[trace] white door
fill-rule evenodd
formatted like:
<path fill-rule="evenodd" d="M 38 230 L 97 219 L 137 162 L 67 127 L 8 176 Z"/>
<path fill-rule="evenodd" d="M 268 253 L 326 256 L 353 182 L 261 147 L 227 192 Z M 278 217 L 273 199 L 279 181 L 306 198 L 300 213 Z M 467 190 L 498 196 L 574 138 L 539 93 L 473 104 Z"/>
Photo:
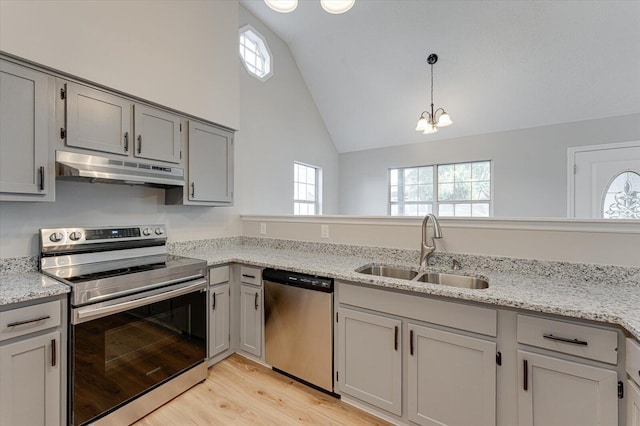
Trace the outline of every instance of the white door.
<path fill-rule="evenodd" d="M 640 218 L 640 141 L 571 148 L 568 151 L 569 177 L 568 198 L 568 216 L 580 218 Z"/>

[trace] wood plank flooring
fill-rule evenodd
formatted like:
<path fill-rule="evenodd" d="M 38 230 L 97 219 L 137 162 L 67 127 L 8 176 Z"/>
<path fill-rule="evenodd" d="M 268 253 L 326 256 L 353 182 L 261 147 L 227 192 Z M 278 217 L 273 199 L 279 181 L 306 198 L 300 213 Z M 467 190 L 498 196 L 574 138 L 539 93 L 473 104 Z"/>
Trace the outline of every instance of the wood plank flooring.
<path fill-rule="evenodd" d="M 272 425 L 276 426 L 295 425 L 388 425 L 391 424 L 348 405 L 337 399 L 295 381 L 241 356 L 235 354 L 210 368 L 207 380 L 181 395 L 137 422 L 137 426 L 179 425 Z"/>

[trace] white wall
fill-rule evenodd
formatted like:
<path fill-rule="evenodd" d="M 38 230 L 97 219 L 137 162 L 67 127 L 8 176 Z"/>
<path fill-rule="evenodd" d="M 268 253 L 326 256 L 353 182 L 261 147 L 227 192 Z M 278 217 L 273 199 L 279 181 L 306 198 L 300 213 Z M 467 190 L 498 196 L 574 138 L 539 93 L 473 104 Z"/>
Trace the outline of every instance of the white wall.
<path fill-rule="evenodd" d="M 567 147 L 640 140 L 640 113 L 623 116 L 474 136 L 346 153 L 340 154 L 340 214 L 353 215 L 387 215 L 387 178 L 388 168 L 482 160 L 493 160 L 493 177 L 494 217 L 566 217 L 567 193 Z"/>
<path fill-rule="evenodd" d="M 556 219 L 538 220 L 441 218 L 440 223 L 444 237 L 436 242 L 437 252 L 456 253 L 598 264 L 640 267 L 640 257 L 634 248 L 640 247 L 640 221 L 633 223 L 612 223 L 600 220 L 560 220 Z M 252 216 L 242 216 L 242 231 L 244 236 L 310 241 L 392 248 L 419 250 L 421 239 L 421 219 L 415 218 L 365 217 L 351 217 L 339 216 L 319 218 Z M 321 238 L 321 227 L 325 223 L 329 228 L 329 239 Z M 267 235 L 260 235 L 260 223 L 266 223 Z"/>
<path fill-rule="evenodd" d="M 241 66 L 240 73 L 240 102 L 241 128 L 236 137 L 236 179 L 237 199 L 242 212 L 250 213 L 283 214 L 293 214 L 293 162 L 298 161 L 321 167 L 323 171 L 323 213 L 336 214 L 338 207 L 338 154 L 304 80 L 288 47 L 283 41 L 241 5 L 240 10 L 240 27 L 249 24 L 266 39 L 273 57 L 273 76 L 264 83 L 253 77 Z"/>
<path fill-rule="evenodd" d="M 110 87 L 233 128 L 238 129 L 238 63 L 228 59 L 237 57 L 237 1 L 202 1 L 192 0 L 170 1 L 138 0 L 134 1 L 118 0 L 50 1 L 46 0 L 14 1 L 1 0 L 0 5 L 0 50 L 7 52 Z"/>

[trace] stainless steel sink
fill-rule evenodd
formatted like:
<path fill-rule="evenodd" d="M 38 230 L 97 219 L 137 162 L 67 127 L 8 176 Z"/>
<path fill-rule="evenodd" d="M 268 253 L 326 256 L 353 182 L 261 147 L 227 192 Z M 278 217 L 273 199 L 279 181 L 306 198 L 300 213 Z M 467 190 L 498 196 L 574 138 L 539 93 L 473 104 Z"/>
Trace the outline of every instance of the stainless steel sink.
<path fill-rule="evenodd" d="M 362 267 L 355 270 L 357 272 L 370 275 L 372 275 L 409 280 L 413 279 L 419 274 L 417 271 L 410 268 L 406 268 L 394 267 L 382 265 L 366 265 Z"/>
<path fill-rule="evenodd" d="M 455 287 L 473 289 L 485 289 L 489 287 L 489 283 L 484 279 L 472 276 L 430 272 L 421 272 L 415 269 L 408 267 L 397 267 L 375 264 L 370 264 L 356 269 L 355 272 L 371 275 L 423 282 L 427 283 L 445 285 Z"/>
<path fill-rule="evenodd" d="M 485 289 L 489 287 L 488 281 L 472 276 L 457 275 L 442 273 L 425 273 L 414 279 L 417 281 L 463 288 L 476 289 Z"/>

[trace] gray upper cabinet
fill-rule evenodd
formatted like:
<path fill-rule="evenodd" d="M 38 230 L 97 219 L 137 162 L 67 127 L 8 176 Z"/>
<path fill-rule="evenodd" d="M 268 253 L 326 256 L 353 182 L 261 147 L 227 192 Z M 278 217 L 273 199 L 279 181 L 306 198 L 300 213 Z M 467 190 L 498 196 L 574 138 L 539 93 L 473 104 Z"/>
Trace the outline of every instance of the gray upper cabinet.
<path fill-rule="evenodd" d="M 77 84 L 67 83 L 64 95 L 66 99 L 66 145 L 73 147 L 83 148 L 116 154 L 128 155 L 130 147 L 131 111 L 132 105 L 129 100 L 101 91 Z"/>
<path fill-rule="evenodd" d="M 142 105 L 137 104 L 134 106 L 135 148 L 134 155 L 139 158 L 149 159 L 167 162 L 180 163 L 181 159 L 180 117 L 171 113 Z"/>
<path fill-rule="evenodd" d="M 167 189 L 166 204 L 176 204 L 214 206 L 229 206 L 233 204 L 233 132 L 219 127 L 190 120 L 188 126 L 188 141 L 187 145 L 188 157 L 187 177 L 188 185 L 183 188 Z"/>
<path fill-rule="evenodd" d="M 9 201 L 54 201 L 54 171 L 53 164 L 49 164 L 48 138 L 49 130 L 53 128 L 53 100 L 49 92 L 54 89 L 53 78 L 37 71 L 0 59 L 0 200 Z"/>

